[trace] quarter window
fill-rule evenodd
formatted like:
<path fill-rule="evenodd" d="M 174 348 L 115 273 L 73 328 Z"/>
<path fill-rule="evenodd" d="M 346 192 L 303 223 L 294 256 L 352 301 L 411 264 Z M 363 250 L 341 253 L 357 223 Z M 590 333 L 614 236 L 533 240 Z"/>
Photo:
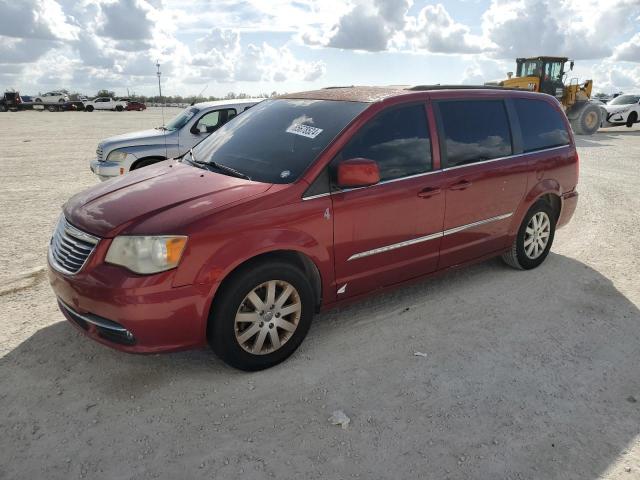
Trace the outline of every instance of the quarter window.
<path fill-rule="evenodd" d="M 560 112 L 555 109 L 546 101 L 529 99 L 516 98 L 513 101 L 518 117 L 523 139 L 523 148 L 524 152 L 528 152 L 565 145 L 569 144 L 569 135 Z"/>
<path fill-rule="evenodd" d="M 442 101 L 436 103 L 441 121 L 441 135 L 444 141 L 440 144 L 445 167 L 451 167 L 479 162 L 507 156 L 513 154 L 509 122 L 503 100 L 473 100 L 471 101 Z"/>
<path fill-rule="evenodd" d="M 360 157 L 375 160 L 379 165 L 381 181 L 390 180 L 426 172 L 432 170 L 431 144 L 426 117 L 425 105 L 421 104 L 392 108 L 379 114 L 361 128 L 343 149 L 336 160 L 340 161 Z"/>

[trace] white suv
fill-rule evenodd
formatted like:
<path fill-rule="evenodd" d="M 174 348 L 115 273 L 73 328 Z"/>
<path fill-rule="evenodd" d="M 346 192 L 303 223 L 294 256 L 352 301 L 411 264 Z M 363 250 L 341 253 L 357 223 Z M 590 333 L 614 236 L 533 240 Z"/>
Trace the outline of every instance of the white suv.
<path fill-rule="evenodd" d="M 227 122 L 262 100 L 263 99 L 237 99 L 199 103 L 188 107 L 164 126 L 153 129 L 114 136 L 101 141 L 96 150 L 96 158 L 90 161 L 91 171 L 103 180 L 123 175 L 132 170 L 141 168 L 171 158 L 181 157 Z"/>
<path fill-rule="evenodd" d="M 640 120 L 640 94 L 624 94 L 616 97 L 603 106 L 607 113 L 606 117 L 603 122 L 603 127 L 619 126 L 624 125 L 631 128 L 634 123 L 638 123 Z"/>
<path fill-rule="evenodd" d="M 54 92 L 48 92 L 42 95 L 36 96 L 35 101 L 37 103 L 53 104 L 56 103 L 64 103 L 69 101 L 69 97 L 66 93 L 62 92 L 52 91 Z"/>

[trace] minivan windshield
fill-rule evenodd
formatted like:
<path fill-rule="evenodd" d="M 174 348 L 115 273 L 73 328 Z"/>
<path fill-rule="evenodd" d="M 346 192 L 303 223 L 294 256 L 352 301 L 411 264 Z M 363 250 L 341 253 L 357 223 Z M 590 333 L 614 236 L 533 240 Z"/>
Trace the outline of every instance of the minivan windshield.
<path fill-rule="evenodd" d="M 187 108 L 171 120 L 164 128 L 169 131 L 173 131 L 178 130 L 184 126 L 196 113 L 198 113 L 199 109 L 195 107 Z"/>
<path fill-rule="evenodd" d="M 340 101 L 290 99 L 275 99 L 261 102 L 226 124 L 194 148 L 194 154 L 199 162 L 212 163 L 229 167 L 258 182 L 283 184 L 294 182 L 329 144 L 356 116 L 367 108 L 368 103 Z"/>
<path fill-rule="evenodd" d="M 609 105 L 625 105 L 638 103 L 640 100 L 640 96 L 638 95 L 621 95 L 617 97 L 608 102 Z"/>

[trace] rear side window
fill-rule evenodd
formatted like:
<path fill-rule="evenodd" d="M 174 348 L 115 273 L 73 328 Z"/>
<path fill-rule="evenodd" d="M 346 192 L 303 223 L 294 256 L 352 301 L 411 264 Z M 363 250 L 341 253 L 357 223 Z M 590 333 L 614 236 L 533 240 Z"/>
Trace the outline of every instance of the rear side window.
<path fill-rule="evenodd" d="M 381 181 L 390 180 L 426 172 L 432 169 L 431 147 L 424 103 L 392 108 L 380 113 L 361 128 L 347 144 L 334 162 L 359 157 L 375 160 L 379 165 Z"/>
<path fill-rule="evenodd" d="M 441 125 L 441 133 L 443 140 L 441 148 L 443 152 L 444 166 L 449 167 L 459 166 L 511 155 L 513 151 L 511 138 L 510 127 L 505 106 L 503 100 L 473 100 L 469 101 L 440 101 L 436 103 L 438 108 Z"/>
<path fill-rule="evenodd" d="M 569 144 L 569 136 L 560 112 L 553 108 L 550 104 L 545 101 L 529 99 L 517 98 L 512 100 L 518 117 L 522 133 L 523 141 L 523 148 L 524 152 L 528 152 L 565 145 Z"/>

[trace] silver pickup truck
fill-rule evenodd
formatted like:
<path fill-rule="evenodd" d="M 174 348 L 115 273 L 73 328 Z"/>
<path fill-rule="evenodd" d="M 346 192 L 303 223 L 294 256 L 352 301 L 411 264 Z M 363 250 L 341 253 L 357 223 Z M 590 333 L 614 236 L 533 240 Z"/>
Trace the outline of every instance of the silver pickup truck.
<path fill-rule="evenodd" d="M 254 105 L 263 99 L 248 99 L 246 100 L 229 100 L 199 103 L 188 107 L 164 126 L 153 129 L 110 137 L 100 142 L 96 151 L 96 158 L 90 161 L 90 170 L 103 180 L 123 175 L 132 170 L 153 164 L 169 158 L 175 158 L 183 155 L 217 129 L 240 113 Z"/>

